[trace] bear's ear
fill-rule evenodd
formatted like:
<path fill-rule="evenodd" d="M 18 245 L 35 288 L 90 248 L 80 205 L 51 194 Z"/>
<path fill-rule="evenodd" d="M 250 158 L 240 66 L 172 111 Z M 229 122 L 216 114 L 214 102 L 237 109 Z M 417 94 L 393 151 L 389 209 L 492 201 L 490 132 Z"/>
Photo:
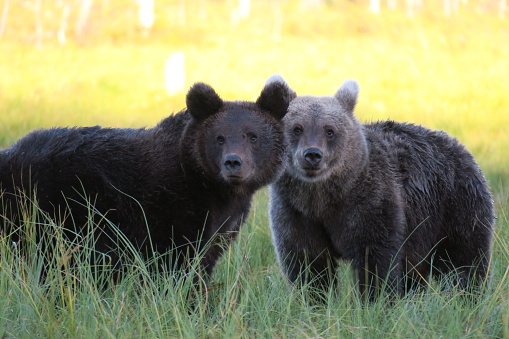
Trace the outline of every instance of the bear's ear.
<path fill-rule="evenodd" d="M 188 110 L 193 117 L 199 121 L 201 121 L 212 115 L 216 113 L 220 110 L 224 103 L 223 101 L 215 91 L 212 87 L 204 83 L 195 83 L 190 89 L 187 94 L 186 99 L 186 105 Z"/>
<path fill-rule="evenodd" d="M 334 96 L 339 102 L 343 108 L 352 113 L 356 105 L 359 92 L 359 87 L 358 83 L 354 80 L 346 80 L 343 84 L 338 90 Z"/>
<path fill-rule="evenodd" d="M 296 97 L 296 93 L 292 90 L 281 76 L 277 75 L 273 75 L 268 78 L 260 95 L 256 102 L 257 105 L 264 110 L 268 111 L 272 116 L 279 120 L 283 118 L 287 112 L 290 102 Z"/>

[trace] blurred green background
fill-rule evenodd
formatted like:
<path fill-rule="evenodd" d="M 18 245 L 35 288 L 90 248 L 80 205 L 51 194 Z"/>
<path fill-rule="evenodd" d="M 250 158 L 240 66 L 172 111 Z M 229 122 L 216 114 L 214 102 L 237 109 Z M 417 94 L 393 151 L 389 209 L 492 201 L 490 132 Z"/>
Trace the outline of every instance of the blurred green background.
<path fill-rule="evenodd" d="M 345 79 L 354 78 L 360 83 L 361 90 L 357 114 L 362 121 L 389 119 L 414 122 L 446 131 L 460 139 L 476 156 L 500 201 L 507 202 L 509 159 L 506 155 L 509 148 L 509 98 L 509 17 L 506 0 L 379 0 L 273 0 L 176 0 L 172 1 L 78 0 L 1 0 L 0 6 L 0 147 L 4 148 L 32 129 L 53 126 L 96 125 L 123 127 L 152 126 L 164 117 L 185 107 L 185 92 L 196 81 L 209 82 L 225 100 L 256 100 L 267 76 L 280 73 L 299 94 L 332 95 Z M 181 90 L 169 96 L 165 84 L 165 63 L 174 52 L 183 53 L 185 78 Z M 147 9 L 143 13 L 153 13 L 153 24 L 144 26 L 139 18 L 143 3 Z"/>

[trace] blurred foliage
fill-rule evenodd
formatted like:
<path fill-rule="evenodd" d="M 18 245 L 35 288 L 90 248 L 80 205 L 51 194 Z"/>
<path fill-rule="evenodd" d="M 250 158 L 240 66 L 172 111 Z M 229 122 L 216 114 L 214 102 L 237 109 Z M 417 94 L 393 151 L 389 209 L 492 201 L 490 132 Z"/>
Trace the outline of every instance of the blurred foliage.
<path fill-rule="evenodd" d="M 326 1 L 268 0 L 252 1 L 250 15 L 243 19 L 237 15 L 238 2 L 231 0 L 189 0 L 155 1 L 155 23 L 151 29 L 141 27 L 138 20 L 138 1 L 92 0 L 88 16 L 83 14 L 87 0 L 49 1 L 36 0 L 2 1 L 0 5 L 10 4 L 5 16 L 3 34 L 0 39 L 0 145 L 7 146 L 32 128 L 65 125 L 151 126 L 165 116 L 185 107 L 185 89 L 174 97 L 166 94 L 164 80 L 164 63 L 173 52 L 180 51 L 185 55 L 186 88 L 198 80 L 210 83 L 225 99 L 255 100 L 269 74 L 280 73 L 299 94 L 332 95 L 345 79 L 352 78 L 359 80 L 361 91 L 357 113 L 363 121 L 382 119 L 405 120 L 444 130 L 459 138 L 479 159 L 481 165 L 498 177 L 509 177 L 509 162 L 504 152 L 509 147 L 507 106 L 509 108 L 508 43 L 509 23 L 500 6 L 505 0 L 484 0 L 453 2 L 458 10 L 445 14 L 443 1 L 398 1 L 391 11 L 383 1 L 380 14 L 370 13 L 368 0 L 330 0 Z M 65 31 L 65 44 L 59 31 Z"/>

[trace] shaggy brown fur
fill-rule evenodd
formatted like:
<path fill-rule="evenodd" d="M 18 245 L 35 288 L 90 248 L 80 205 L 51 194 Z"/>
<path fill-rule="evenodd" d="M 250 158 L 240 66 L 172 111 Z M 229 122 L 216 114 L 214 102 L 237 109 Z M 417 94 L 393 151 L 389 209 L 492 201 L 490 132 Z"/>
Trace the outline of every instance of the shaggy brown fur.
<path fill-rule="evenodd" d="M 248 214 L 252 197 L 256 190 L 267 184 L 279 174 L 283 166 L 284 139 L 281 118 L 285 115 L 290 99 L 286 83 L 275 80 L 267 83 L 256 102 L 223 101 L 210 86 L 202 83 L 195 84 L 187 94 L 187 109 L 165 119 L 152 129 L 116 129 L 96 127 L 80 128 L 58 128 L 34 131 L 20 140 L 10 148 L 0 152 L 0 188 L 4 215 L 15 224 L 5 223 L 4 235 L 15 230 L 20 218 L 18 202 L 23 191 L 30 197 L 34 188 L 40 208 L 56 219 L 69 209 L 70 214 L 65 221 L 69 237 L 86 233 L 89 215 L 86 199 L 97 209 L 96 221 L 100 227 L 96 229 L 96 250 L 109 255 L 117 265 L 118 238 L 107 222 L 101 222 L 103 216 L 113 223 L 142 253 L 165 252 L 174 248 L 174 259 L 181 265 L 185 255 L 193 256 L 200 246 L 216 238 L 233 239 Z M 211 246 L 205 254 L 202 263 L 210 274 L 222 250 L 222 245 Z"/>
<path fill-rule="evenodd" d="M 300 96 L 291 102 L 288 113 L 283 120 L 289 145 L 288 154 L 289 165 L 283 175 L 271 188 L 270 216 L 273 239 L 280 264 L 290 280 L 311 280 L 318 284 L 328 285 L 340 258 L 351 262 L 356 274 L 360 290 L 372 301 L 377 294 L 378 287 L 385 283 L 389 291 L 400 293 L 427 279 L 431 273 L 439 275 L 454 271 L 461 286 L 478 286 L 487 277 L 495 219 L 492 199 L 484 176 L 470 153 L 456 140 L 445 133 L 414 125 L 389 121 L 361 125 L 353 113 L 358 94 L 358 84 L 353 81 L 346 81 L 333 97 Z"/>

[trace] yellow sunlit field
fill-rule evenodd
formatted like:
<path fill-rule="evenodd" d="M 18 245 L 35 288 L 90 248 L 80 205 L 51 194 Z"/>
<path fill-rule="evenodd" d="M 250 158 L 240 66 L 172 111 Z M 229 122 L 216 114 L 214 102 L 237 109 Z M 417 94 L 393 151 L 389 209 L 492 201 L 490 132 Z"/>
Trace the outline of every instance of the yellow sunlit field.
<path fill-rule="evenodd" d="M 144 30 L 138 22 L 136 1 L 111 0 L 94 2 L 83 30 L 78 35 L 76 27 L 83 1 L 5 1 L 0 1 L 0 11 L 4 10 L 3 30 L 0 40 L 0 149 L 7 148 L 23 135 L 36 128 L 67 126 L 151 127 L 164 117 L 185 108 L 185 91 L 197 81 L 209 83 L 225 100 L 256 100 L 267 77 L 275 73 L 281 74 L 298 94 L 333 95 L 345 79 L 356 79 L 361 86 L 356 115 L 364 122 L 389 119 L 411 122 L 446 131 L 460 140 L 474 155 L 488 179 L 495 198 L 498 217 L 494 282 L 496 288 L 493 304 L 502 305 L 489 315 L 473 307 L 472 316 L 483 324 L 492 320 L 497 325 L 480 325 L 474 337 L 492 337 L 509 336 L 507 299 L 509 295 L 506 284 L 509 259 L 508 211 L 509 207 L 509 11 L 500 8 L 505 1 L 483 0 L 459 1 L 457 11 L 444 13 L 444 1 L 433 0 L 417 3 L 410 14 L 405 1 L 397 0 L 395 9 L 388 9 L 384 0 L 379 14 L 371 13 L 367 0 L 334 0 L 322 1 L 270 0 L 251 1 L 249 17 L 241 18 L 237 14 L 238 0 L 209 0 L 155 1 L 155 24 L 150 30 Z M 185 86 L 179 93 L 170 96 L 166 91 L 164 70 L 166 61 L 174 52 L 183 52 L 185 59 Z M 291 332 L 300 337 L 327 337 L 327 333 L 376 336 L 388 334 L 375 331 L 349 318 L 351 327 L 330 332 L 330 324 L 315 333 L 301 323 L 302 330 Z M 270 239 L 266 214 L 266 194 L 260 194 L 250 226 Z M 236 332 L 211 326 L 194 332 L 160 332 L 175 336 L 191 333 L 214 338 L 224 333 L 256 336 L 256 332 Z M 65 44 L 58 40 L 64 6 L 70 4 Z M 409 334 L 439 336 L 440 331 L 421 332 L 423 324 L 400 334 L 404 337 Z M 284 337 L 292 321 L 288 320 L 287 328 L 257 334 Z M 267 274 L 278 275 L 277 264 L 271 252 Z M 458 323 L 457 335 L 472 334 L 464 323 Z M 322 312 L 306 308 L 310 320 Z M 399 316 L 392 314 L 393 330 L 399 327 Z M 236 316 L 229 319 L 231 328 L 236 321 L 250 328 Z M 273 252 L 268 240 L 264 251 Z M 224 311 L 238 312 L 229 305 Z M 270 321 L 276 323 L 277 316 L 273 315 Z"/>
<path fill-rule="evenodd" d="M 280 73 L 299 94 L 332 95 L 344 80 L 351 78 L 359 80 L 361 91 L 357 113 L 363 121 L 390 119 L 409 121 L 444 130 L 456 136 L 472 150 L 486 170 L 508 175 L 508 163 L 503 151 L 509 147 L 508 125 L 509 61 L 509 24 L 484 2 L 461 4 L 459 12 L 446 17 L 439 2 L 427 4 L 410 17 L 402 7 L 393 11 L 383 8 L 380 14 L 370 13 L 366 2 L 334 1 L 319 7 L 306 7 L 297 1 L 253 2 L 249 19 L 232 21 L 234 1 L 186 1 L 182 8 L 177 1 L 156 5 L 156 22 L 147 37 L 139 27 L 135 4 L 127 5 L 120 1 L 95 3 L 90 16 L 88 29 L 81 38 L 74 38 L 71 18 L 67 44 L 60 45 L 56 36 L 61 9 L 47 5 L 41 20 L 46 33 L 36 42 L 35 17 L 33 8 L 12 3 L 1 40 L 0 75 L 1 145 L 5 147 L 33 128 L 61 125 L 151 126 L 165 116 L 185 107 L 185 92 L 171 97 L 165 93 L 164 64 L 172 52 L 181 51 L 185 56 L 186 87 L 197 81 L 209 82 L 225 99 L 255 100 L 266 78 L 273 73 Z M 205 14 L 198 15 L 202 3 L 206 3 Z"/>

